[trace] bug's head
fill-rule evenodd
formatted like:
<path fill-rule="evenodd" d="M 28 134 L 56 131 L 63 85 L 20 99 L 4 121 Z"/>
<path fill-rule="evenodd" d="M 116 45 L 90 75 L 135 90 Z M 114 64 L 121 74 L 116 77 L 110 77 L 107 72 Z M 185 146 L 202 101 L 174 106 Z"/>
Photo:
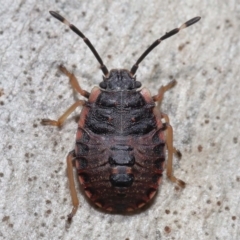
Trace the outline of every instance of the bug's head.
<path fill-rule="evenodd" d="M 136 89 L 141 87 L 141 83 L 138 81 L 136 81 L 136 77 L 133 77 L 131 73 L 128 70 L 124 69 L 112 69 L 109 73 L 107 77 L 104 77 L 103 75 L 103 80 L 99 85 L 102 89 L 119 91 L 120 90 L 131 90 Z"/>

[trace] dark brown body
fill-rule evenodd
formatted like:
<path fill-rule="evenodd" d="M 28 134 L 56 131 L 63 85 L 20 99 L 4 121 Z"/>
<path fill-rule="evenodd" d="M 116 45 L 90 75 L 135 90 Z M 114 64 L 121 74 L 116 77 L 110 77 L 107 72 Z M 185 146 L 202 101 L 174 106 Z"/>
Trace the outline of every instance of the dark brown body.
<path fill-rule="evenodd" d="M 76 164 L 80 182 L 83 186 L 87 196 L 98 206 L 110 211 L 131 211 L 141 207 L 147 203 L 155 194 L 161 179 L 165 157 L 165 138 L 159 110 L 155 106 L 155 104 L 148 90 L 144 89 L 137 91 L 136 89 L 130 90 L 108 91 L 95 87 L 92 91 L 88 101 L 83 108 L 80 117 L 78 128 L 75 151 L 76 159 Z M 123 70 L 119 70 L 120 78 Z"/>
<path fill-rule="evenodd" d="M 100 88 L 94 87 L 91 93 L 81 88 L 74 74 L 68 71 L 64 66 L 60 66 L 60 70 L 68 77 L 73 88 L 77 92 L 87 100 L 78 100 L 73 104 L 57 120 L 43 119 L 41 124 L 61 127 L 67 118 L 77 107 L 82 106 L 76 139 L 76 148 L 67 155 L 67 170 L 70 190 L 73 207 L 71 213 L 67 216 L 70 222 L 79 207 L 79 202 L 75 186 L 73 170 L 75 161 L 80 182 L 84 189 L 87 196 L 98 206 L 106 210 L 122 212 L 135 210 L 145 205 L 155 194 L 161 181 L 165 158 L 165 147 L 168 152 L 166 170 L 168 179 L 182 188 L 185 186 L 185 182 L 175 177 L 172 170 L 173 154 L 181 158 L 181 154 L 173 145 L 173 132 L 168 116 L 162 112 L 155 106 L 155 102 L 161 103 L 165 92 L 175 86 L 177 80 L 173 80 L 166 85 L 159 88 L 157 95 L 152 96 L 146 88 L 139 90 L 142 84 L 136 80 L 136 72 L 140 63 L 150 52 L 164 40 L 176 34 L 181 30 L 192 25 L 200 20 L 200 16 L 190 19 L 179 27 L 170 31 L 152 43 L 141 55 L 129 71 L 125 69 L 114 69 L 109 71 L 91 42 L 79 29 L 56 12 L 50 11 L 51 15 L 65 24 L 85 42 L 99 63 L 103 74 L 103 81 L 99 84 Z"/>

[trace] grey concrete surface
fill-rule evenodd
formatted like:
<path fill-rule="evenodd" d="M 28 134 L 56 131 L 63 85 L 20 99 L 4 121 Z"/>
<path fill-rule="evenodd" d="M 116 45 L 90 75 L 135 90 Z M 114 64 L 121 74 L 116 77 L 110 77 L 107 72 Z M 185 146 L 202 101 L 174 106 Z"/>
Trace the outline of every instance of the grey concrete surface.
<path fill-rule="evenodd" d="M 211 1 L 103 1 L 40 1 L 20 0 L 18 1 L 1 1 L 0 14 L 0 138 L 0 239 L 107 239 L 132 240 L 145 239 L 154 240 L 171 239 L 238 240 L 240 235 L 240 136 L 240 115 L 239 111 L 240 101 L 240 2 L 235 0 Z M 97 61 L 81 39 L 49 14 L 49 10 L 58 11 L 83 31 L 92 42 L 109 68 L 130 68 L 146 47 L 166 32 L 180 25 L 191 17 L 202 16 L 201 21 L 160 44 L 141 64 L 137 73 L 137 79 L 155 95 L 159 87 L 175 78 L 179 84 L 166 94 L 161 109 L 169 115 L 174 131 L 174 143 L 183 153 L 181 161 L 174 160 L 174 174 L 187 183 L 185 190 L 176 190 L 175 186 L 163 176 L 163 182 L 152 205 L 138 214 L 128 215 L 118 215 L 101 212 L 92 207 L 80 190 L 78 194 L 81 205 L 71 225 L 66 225 L 66 217 L 71 209 L 71 202 L 66 174 L 66 154 L 74 148 L 75 135 L 77 126 L 75 120 L 81 110 L 79 108 L 72 114 L 61 129 L 40 126 L 41 118 L 57 118 L 76 100 L 66 77 L 57 70 L 58 65 L 62 64 L 75 73 L 84 89 L 90 91 L 93 86 L 98 85 L 102 78 Z"/>

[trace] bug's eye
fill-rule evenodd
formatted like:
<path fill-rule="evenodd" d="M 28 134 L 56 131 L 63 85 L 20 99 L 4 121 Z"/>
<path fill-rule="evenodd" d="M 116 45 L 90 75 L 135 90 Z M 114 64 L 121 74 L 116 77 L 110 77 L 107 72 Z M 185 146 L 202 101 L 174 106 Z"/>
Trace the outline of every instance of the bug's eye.
<path fill-rule="evenodd" d="M 136 81 L 135 84 L 135 88 L 139 88 L 143 85 L 138 81 Z"/>
<path fill-rule="evenodd" d="M 101 88 L 106 89 L 107 88 L 107 84 L 105 82 L 101 82 L 99 85 Z"/>

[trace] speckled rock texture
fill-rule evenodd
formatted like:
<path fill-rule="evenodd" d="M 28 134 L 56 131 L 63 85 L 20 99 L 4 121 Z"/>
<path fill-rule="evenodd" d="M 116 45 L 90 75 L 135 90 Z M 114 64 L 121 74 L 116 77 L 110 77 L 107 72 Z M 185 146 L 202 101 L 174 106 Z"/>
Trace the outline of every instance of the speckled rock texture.
<path fill-rule="evenodd" d="M 238 240 L 240 235 L 240 119 L 240 34 L 240 2 L 235 0 L 211 1 L 111 1 L 107 0 L 93 1 L 39 1 L 2 1 L 0 9 L 0 153 L 0 239 L 46 239 L 136 240 L 141 239 L 158 240 L 169 239 Z M 72 90 L 67 78 L 57 70 L 61 63 L 76 75 L 82 87 L 88 91 L 101 82 L 102 76 L 98 63 L 82 40 L 64 25 L 49 15 L 49 10 L 57 11 L 80 29 L 92 41 L 108 68 L 125 68 L 130 69 L 142 52 L 157 38 L 195 16 L 202 16 L 201 21 L 163 42 L 141 62 L 136 78 L 154 94 L 161 85 L 177 79 L 178 85 L 165 94 L 161 109 L 169 115 L 174 131 L 174 145 L 182 151 L 183 156 L 181 160 L 174 159 L 174 174 L 187 183 L 185 190 L 178 190 L 164 175 L 162 184 L 152 205 L 137 214 L 125 215 L 104 213 L 93 207 L 86 199 L 81 188 L 78 192 L 81 205 L 71 225 L 66 224 L 66 217 L 72 208 L 66 173 L 66 156 L 74 147 L 77 123 L 80 107 L 71 115 L 61 129 L 40 125 L 41 118 L 57 119 L 78 97 Z"/>

